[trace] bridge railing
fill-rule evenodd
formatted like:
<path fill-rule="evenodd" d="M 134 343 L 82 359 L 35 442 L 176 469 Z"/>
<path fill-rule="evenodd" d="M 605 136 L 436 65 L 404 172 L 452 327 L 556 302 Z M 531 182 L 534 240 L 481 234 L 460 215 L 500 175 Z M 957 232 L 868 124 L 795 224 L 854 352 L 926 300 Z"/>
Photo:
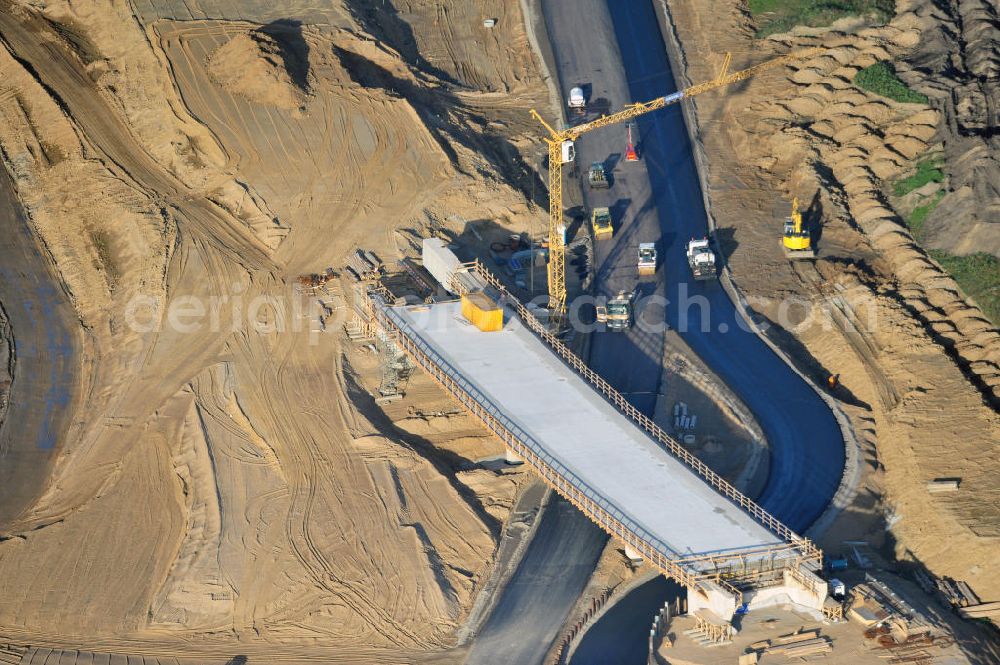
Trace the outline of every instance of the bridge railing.
<path fill-rule="evenodd" d="M 821 551 L 809 540 L 797 534 L 719 475 L 658 426 L 653 420 L 637 409 L 618 391 L 603 378 L 592 370 L 571 350 L 543 326 L 539 320 L 515 297 L 509 293 L 503 283 L 477 260 L 465 265 L 466 269 L 480 277 L 484 283 L 505 295 L 507 302 L 517 313 L 522 322 L 547 344 L 565 362 L 590 383 L 621 411 L 639 425 L 669 452 L 713 487 L 770 530 L 797 548 L 804 557 L 818 561 L 821 557 Z"/>

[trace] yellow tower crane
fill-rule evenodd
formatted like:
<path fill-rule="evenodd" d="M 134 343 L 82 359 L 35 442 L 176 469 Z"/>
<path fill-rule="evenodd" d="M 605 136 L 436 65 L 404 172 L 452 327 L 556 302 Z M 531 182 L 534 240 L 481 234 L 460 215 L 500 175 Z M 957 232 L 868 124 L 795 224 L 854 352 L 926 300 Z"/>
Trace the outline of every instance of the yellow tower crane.
<path fill-rule="evenodd" d="M 824 49 L 811 48 L 772 59 L 749 68 L 729 74 L 731 55 L 727 53 L 720 71 L 716 78 L 647 102 L 629 105 L 619 112 L 601 117 L 589 122 L 557 131 L 533 108 L 530 113 L 548 130 L 549 136 L 544 138 L 549 147 L 549 211 L 548 246 L 549 255 L 548 270 L 549 306 L 554 317 L 560 319 L 565 312 L 566 304 L 565 261 L 565 227 L 563 217 L 563 164 L 572 162 L 575 157 L 575 142 L 581 135 L 600 128 L 630 120 L 708 91 L 747 79 L 761 71 L 798 59 L 815 55 Z"/>

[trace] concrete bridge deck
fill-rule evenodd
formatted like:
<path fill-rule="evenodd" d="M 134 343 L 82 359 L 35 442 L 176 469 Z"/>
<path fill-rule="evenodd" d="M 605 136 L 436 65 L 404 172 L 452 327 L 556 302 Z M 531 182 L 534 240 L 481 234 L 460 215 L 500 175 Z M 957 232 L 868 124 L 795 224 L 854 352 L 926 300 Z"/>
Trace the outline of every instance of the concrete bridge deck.
<path fill-rule="evenodd" d="M 416 341 L 466 384 L 465 389 L 551 466 L 670 559 L 783 546 L 785 541 L 717 492 L 614 407 L 550 350 L 507 309 L 503 331 L 484 333 L 463 319 L 458 301 L 386 309 L 404 336 Z"/>
<path fill-rule="evenodd" d="M 742 593 L 732 584 L 753 584 L 754 580 L 792 575 L 818 595 L 820 581 L 809 572 L 817 568 L 822 554 L 810 541 L 799 536 L 731 486 L 632 405 L 549 332 L 493 276 L 474 263 L 454 273 L 449 281 L 461 292 L 485 288 L 506 294 L 504 330 L 485 334 L 463 319 L 458 301 L 396 306 L 382 286 L 367 293 L 370 322 L 390 337 L 546 481 L 616 539 L 643 556 L 650 563 L 689 588 L 715 581 L 737 600 Z"/>

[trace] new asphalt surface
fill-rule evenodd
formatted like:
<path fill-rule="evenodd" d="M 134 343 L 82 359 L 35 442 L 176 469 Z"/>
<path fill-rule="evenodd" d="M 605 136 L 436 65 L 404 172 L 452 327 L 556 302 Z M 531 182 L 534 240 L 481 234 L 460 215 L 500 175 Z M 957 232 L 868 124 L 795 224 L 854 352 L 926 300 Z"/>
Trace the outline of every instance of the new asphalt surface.
<path fill-rule="evenodd" d="M 838 487 L 844 465 L 844 441 L 833 414 L 815 391 L 746 326 L 718 281 L 693 281 L 684 256 L 687 240 L 708 234 L 707 218 L 692 150 L 681 109 L 675 105 L 636 120 L 636 135 L 641 161 L 625 163 L 626 127 L 610 127 L 587 134 L 577 144 L 575 174 L 584 184 L 585 208 L 572 213 L 585 224 L 592 206 L 610 206 L 615 226 L 614 238 L 595 244 L 596 293 L 609 297 L 621 290 L 638 290 L 637 324 L 626 333 L 598 332 L 593 337 L 590 364 L 639 408 L 651 414 L 659 388 L 664 341 L 663 323 L 678 331 L 692 350 L 718 374 L 755 414 L 770 444 L 770 477 L 758 502 L 792 528 L 803 532 L 824 510 Z M 677 90 L 652 0 L 539 0 L 563 97 L 575 86 L 582 85 L 588 98 L 588 119 Z M 540 566 L 558 565 L 559 552 L 548 542 L 532 543 L 509 588 L 503 592 L 481 635 L 491 635 L 490 643 L 517 649 L 514 653 L 496 649 L 489 655 L 474 646 L 470 663 L 539 663 L 552 642 L 551 630 L 526 629 L 566 615 L 571 606 L 561 584 L 583 589 L 575 574 L 585 574 L 585 566 L 571 567 L 572 574 L 543 580 L 532 577 Z M 645 663 L 645 637 L 653 613 L 663 600 L 654 586 L 632 592 L 598 621 L 575 653 L 572 663 Z M 657 242 L 660 264 L 655 278 L 638 279 L 635 256 L 640 242 Z M 613 184 L 609 190 L 588 190 L 585 181 L 587 169 L 592 161 L 603 161 Z M 580 522 L 578 527 L 594 531 L 594 526 Z"/>

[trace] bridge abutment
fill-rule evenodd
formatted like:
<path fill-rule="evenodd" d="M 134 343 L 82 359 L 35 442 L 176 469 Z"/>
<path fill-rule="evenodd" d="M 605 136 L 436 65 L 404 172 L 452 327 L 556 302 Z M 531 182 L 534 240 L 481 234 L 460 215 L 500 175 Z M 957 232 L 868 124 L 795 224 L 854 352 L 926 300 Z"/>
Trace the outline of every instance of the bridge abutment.
<path fill-rule="evenodd" d="M 827 597 L 827 583 L 810 571 L 802 568 L 785 569 L 782 574 L 782 582 L 777 585 L 749 589 L 742 593 L 750 611 L 773 606 L 791 605 L 800 610 L 804 610 L 814 615 L 818 621 L 824 618 L 823 608 Z"/>
<path fill-rule="evenodd" d="M 739 592 L 711 580 L 701 580 L 688 589 L 688 614 L 712 618 L 717 622 L 730 622 L 739 608 L 745 604 L 748 612 L 774 606 L 791 606 L 800 611 L 806 611 L 821 621 L 824 617 L 823 607 L 827 598 L 827 585 L 821 578 L 805 568 L 786 568 L 781 573 L 780 581 L 744 588 Z"/>
<path fill-rule="evenodd" d="M 688 587 L 688 613 L 692 615 L 707 613 L 727 622 L 733 617 L 739 605 L 738 598 L 734 592 L 711 580 L 701 580 L 692 587 Z"/>

